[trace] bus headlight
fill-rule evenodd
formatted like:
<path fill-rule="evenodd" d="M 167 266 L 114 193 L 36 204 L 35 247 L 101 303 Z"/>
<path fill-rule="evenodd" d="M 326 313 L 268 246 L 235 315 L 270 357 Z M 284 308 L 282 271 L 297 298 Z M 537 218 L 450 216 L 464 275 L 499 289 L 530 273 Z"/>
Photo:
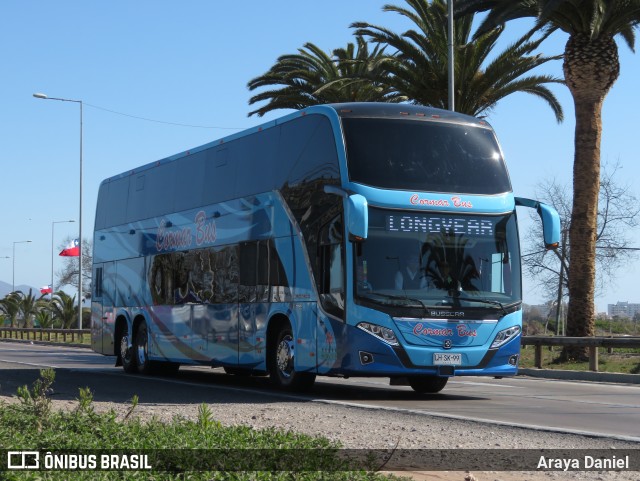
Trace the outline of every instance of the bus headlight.
<path fill-rule="evenodd" d="M 357 325 L 356 327 L 369 333 L 380 339 L 386 343 L 392 345 L 399 345 L 398 341 L 395 334 L 391 329 L 374 324 L 363 322 Z"/>
<path fill-rule="evenodd" d="M 506 343 L 518 335 L 521 331 L 520 326 L 513 326 L 509 328 L 501 331 L 496 335 L 496 336 L 491 346 L 492 349 L 499 347 Z"/>

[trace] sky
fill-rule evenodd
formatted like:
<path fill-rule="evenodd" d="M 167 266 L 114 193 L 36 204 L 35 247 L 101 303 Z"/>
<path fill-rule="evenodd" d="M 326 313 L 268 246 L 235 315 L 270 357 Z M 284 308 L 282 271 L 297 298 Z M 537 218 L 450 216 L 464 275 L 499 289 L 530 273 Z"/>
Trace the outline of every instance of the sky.
<path fill-rule="evenodd" d="M 361 20 L 402 32 L 411 26 L 401 15 L 381 11 L 385 3 L 404 5 L 403 0 L 324 0 L 320 3 L 295 0 L 191 0 L 184 2 L 164 0 L 114 0 L 109 2 L 4 0 L 0 4 L 0 56 L 2 72 L 0 95 L 0 203 L 5 221 L 0 231 L 0 281 L 36 287 L 50 284 L 53 244 L 55 271 L 63 266 L 57 247 L 68 237 L 77 238 L 79 207 L 79 104 L 35 99 L 32 93 L 83 101 L 83 237 L 91 239 L 98 186 L 103 179 L 290 113 L 279 110 L 262 118 L 248 117 L 250 92 L 246 86 L 249 80 L 266 72 L 281 54 L 292 53 L 309 41 L 328 52 L 354 40 L 350 23 Z M 521 92 L 502 100 L 487 118 L 497 133 L 506 158 L 515 195 L 535 198 L 537 185 L 549 178 L 570 185 L 572 176 L 574 115 L 572 101 L 566 86 L 550 86 L 565 110 L 565 122 L 559 125 L 545 102 Z M 604 103 L 601 161 L 621 163 L 619 179 L 640 200 L 640 164 L 637 160 L 640 58 L 618 41 L 622 73 Z M 640 302 L 634 275 L 639 269 L 640 261 L 633 261 L 621 269 L 616 279 L 596 299 L 597 311 L 605 311 L 607 304 L 621 301 Z M 567 37 L 559 32 L 545 42 L 540 51 L 547 55 L 562 54 Z M 502 48 L 517 38 L 529 25 L 526 20 L 507 26 Z M 532 305 L 544 301 L 534 283 L 525 278 L 524 301 Z M 562 76 L 561 61 L 536 71 Z M 631 234 L 636 246 L 640 241 L 637 230 Z M 74 219 L 75 223 L 51 223 Z"/>

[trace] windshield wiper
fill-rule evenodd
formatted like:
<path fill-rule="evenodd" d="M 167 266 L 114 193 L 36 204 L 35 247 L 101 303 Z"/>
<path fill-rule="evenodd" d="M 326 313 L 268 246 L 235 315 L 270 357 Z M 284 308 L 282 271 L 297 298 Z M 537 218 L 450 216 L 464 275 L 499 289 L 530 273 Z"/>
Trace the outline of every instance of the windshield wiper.
<path fill-rule="evenodd" d="M 507 315 L 508 313 L 505 307 L 501 302 L 494 300 L 484 299 L 480 298 L 464 297 L 457 296 L 449 296 L 456 301 L 475 302 L 492 305 L 499 307 L 502 311 L 503 315 Z"/>
<path fill-rule="evenodd" d="M 424 310 L 427 314 L 429 306 L 428 306 L 420 299 L 407 296 L 396 295 L 381 293 L 375 291 L 371 291 L 370 294 L 396 300 L 401 300 L 414 302 L 420 305 Z M 365 296 L 369 299 L 375 302 L 377 300 L 369 296 Z"/>

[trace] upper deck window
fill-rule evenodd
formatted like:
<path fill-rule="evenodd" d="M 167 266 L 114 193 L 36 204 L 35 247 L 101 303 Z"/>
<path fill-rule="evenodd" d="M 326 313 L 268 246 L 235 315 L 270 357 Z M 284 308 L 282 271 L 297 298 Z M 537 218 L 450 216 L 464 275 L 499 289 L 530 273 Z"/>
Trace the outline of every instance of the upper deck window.
<path fill-rule="evenodd" d="M 443 122 L 388 119 L 358 118 L 342 118 L 345 135 L 349 176 L 351 181 L 386 189 L 492 195 L 511 191 L 509 177 L 492 129 Z"/>

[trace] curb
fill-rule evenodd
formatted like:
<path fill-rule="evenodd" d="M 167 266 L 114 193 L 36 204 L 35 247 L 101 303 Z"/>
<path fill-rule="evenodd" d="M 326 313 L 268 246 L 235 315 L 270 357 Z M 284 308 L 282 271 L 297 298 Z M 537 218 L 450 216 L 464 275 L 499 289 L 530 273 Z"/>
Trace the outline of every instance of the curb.
<path fill-rule="evenodd" d="M 538 378 L 580 381 L 620 383 L 633 384 L 640 384 L 640 374 L 630 374 L 586 371 L 555 370 L 549 369 L 521 368 L 518 371 L 518 375 L 521 375 Z"/>

